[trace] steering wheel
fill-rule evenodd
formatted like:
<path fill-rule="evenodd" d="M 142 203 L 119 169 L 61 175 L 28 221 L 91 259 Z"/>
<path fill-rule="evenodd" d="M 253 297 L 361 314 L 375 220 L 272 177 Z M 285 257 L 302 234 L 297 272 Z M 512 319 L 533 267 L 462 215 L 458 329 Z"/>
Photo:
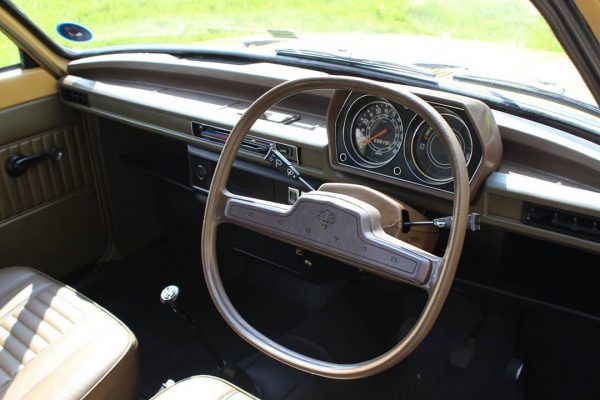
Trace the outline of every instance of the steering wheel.
<path fill-rule="evenodd" d="M 216 307 L 229 326 L 241 337 L 262 352 L 292 367 L 321 376 L 340 379 L 354 379 L 377 374 L 397 364 L 409 355 L 423 341 L 435 322 L 450 290 L 461 253 L 466 229 L 470 194 L 467 169 L 464 156 L 455 134 L 440 114 L 428 103 L 409 92 L 364 79 L 345 77 L 318 77 L 294 80 L 283 83 L 266 92 L 249 107 L 235 126 L 222 150 L 211 185 L 205 210 L 202 235 L 202 255 L 204 275 L 209 292 Z M 318 89 L 357 91 L 378 96 L 411 109 L 426 121 L 443 140 L 452 168 L 454 183 L 453 219 L 444 256 L 439 257 L 386 234 L 381 227 L 379 211 L 367 203 L 347 195 L 318 191 L 303 194 L 294 205 L 286 205 L 233 194 L 227 190 L 226 185 L 241 142 L 253 125 L 270 107 L 295 94 Z M 362 362 L 342 364 L 315 359 L 289 349 L 262 334 L 242 318 L 228 298 L 220 277 L 216 251 L 217 229 L 221 223 L 233 223 L 285 242 L 323 254 L 391 279 L 402 281 L 427 291 L 428 299 L 415 325 L 403 339 L 384 354 Z"/>

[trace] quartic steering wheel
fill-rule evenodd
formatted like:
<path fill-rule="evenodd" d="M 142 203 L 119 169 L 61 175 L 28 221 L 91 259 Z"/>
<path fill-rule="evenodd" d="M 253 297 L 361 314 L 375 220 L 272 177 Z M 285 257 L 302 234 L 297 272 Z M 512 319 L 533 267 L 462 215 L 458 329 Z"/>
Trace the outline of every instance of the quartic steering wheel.
<path fill-rule="evenodd" d="M 223 149 L 214 173 L 205 211 L 202 236 L 202 256 L 205 279 L 213 301 L 222 316 L 235 332 L 262 352 L 292 367 L 321 376 L 340 379 L 353 379 L 377 374 L 397 364 L 414 351 L 427 335 L 436 320 L 449 292 L 461 253 L 466 229 L 470 194 L 467 169 L 462 151 L 456 136 L 443 118 L 431 105 L 409 92 L 367 80 L 345 77 L 318 77 L 288 81 L 270 90 L 255 101 L 237 123 Z M 454 186 L 453 220 L 444 256 L 439 257 L 386 234 L 381 227 L 379 211 L 369 204 L 351 196 L 323 191 L 313 191 L 302 195 L 294 205 L 290 206 L 232 194 L 225 187 L 241 142 L 257 119 L 272 106 L 293 95 L 306 91 L 318 89 L 357 91 L 385 98 L 391 102 L 407 107 L 424 119 L 442 138 L 452 167 Z M 377 357 L 359 363 L 341 364 L 315 359 L 289 349 L 262 334 L 242 318 L 227 296 L 220 277 L 216 251 L 217 229 L 221 223 L 232 223 L 291 244 L 333 257 L 351 265 L 422 288 L 428 295 L 428 300 L 413 328 L 403 339 L 387 352 Z"/>

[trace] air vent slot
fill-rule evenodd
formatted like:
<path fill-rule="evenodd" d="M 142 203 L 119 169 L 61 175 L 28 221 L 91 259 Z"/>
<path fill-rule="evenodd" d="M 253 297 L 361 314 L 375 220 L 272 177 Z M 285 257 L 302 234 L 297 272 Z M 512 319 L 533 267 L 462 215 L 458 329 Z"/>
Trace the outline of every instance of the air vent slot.
<path fill-rule="evenodd" d="M 61 96 L 63 100 L 69 102 L 77 104 L 88 107 L 90 106 L 88 96 L 89 94 L 76 91 L 69 89 L 61 88 Z"/>
<path fill-rule="evenodd" d="M 523 210 L 523 223 L 529 225 L 545 229 L 551 231 L 596 242 L 600 242 L 600 218 L 593 217 L 529 203 L 525 203 Z"/>

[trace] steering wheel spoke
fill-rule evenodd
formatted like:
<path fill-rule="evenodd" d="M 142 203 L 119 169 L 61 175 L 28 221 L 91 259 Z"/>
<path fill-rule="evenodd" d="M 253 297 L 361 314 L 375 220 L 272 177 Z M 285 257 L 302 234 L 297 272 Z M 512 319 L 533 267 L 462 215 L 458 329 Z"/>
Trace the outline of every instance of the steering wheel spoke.
<path fill-rule="evenodd" d="M 436 276 L 435 272 L 440 262 L 439 257 L 410 245 L 386 234 L 381 227 L 379 211 L 366 202 L 341 194 L 314 191 L 305 194 L 292 206 L 228 194 L 224 209 L 224 221 L 231 222 L 285 242 L 329 256 L 359 268 L 396 280 L 402 281 L 426 289 L 430 288 L 430 280 Z"/>

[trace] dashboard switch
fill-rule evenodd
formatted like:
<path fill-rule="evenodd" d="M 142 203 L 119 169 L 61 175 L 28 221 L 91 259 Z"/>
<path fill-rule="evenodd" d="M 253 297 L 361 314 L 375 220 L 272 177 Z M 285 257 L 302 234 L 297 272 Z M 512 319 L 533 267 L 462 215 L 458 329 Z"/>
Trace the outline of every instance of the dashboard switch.
<path fill-rule="evenodd" d="M 276 144 L 276 149 L 289 160 L 297 165 L 298 161 L 298 150 L 296 146 L 295 146 L 279 143 Z"/>
<path fill-rule="evenodd" d="M 297 201 L 300 196 L 300 192 L 299 189 L 291 187 L 288 187 L 288 204 L 292 205 Z"/>

